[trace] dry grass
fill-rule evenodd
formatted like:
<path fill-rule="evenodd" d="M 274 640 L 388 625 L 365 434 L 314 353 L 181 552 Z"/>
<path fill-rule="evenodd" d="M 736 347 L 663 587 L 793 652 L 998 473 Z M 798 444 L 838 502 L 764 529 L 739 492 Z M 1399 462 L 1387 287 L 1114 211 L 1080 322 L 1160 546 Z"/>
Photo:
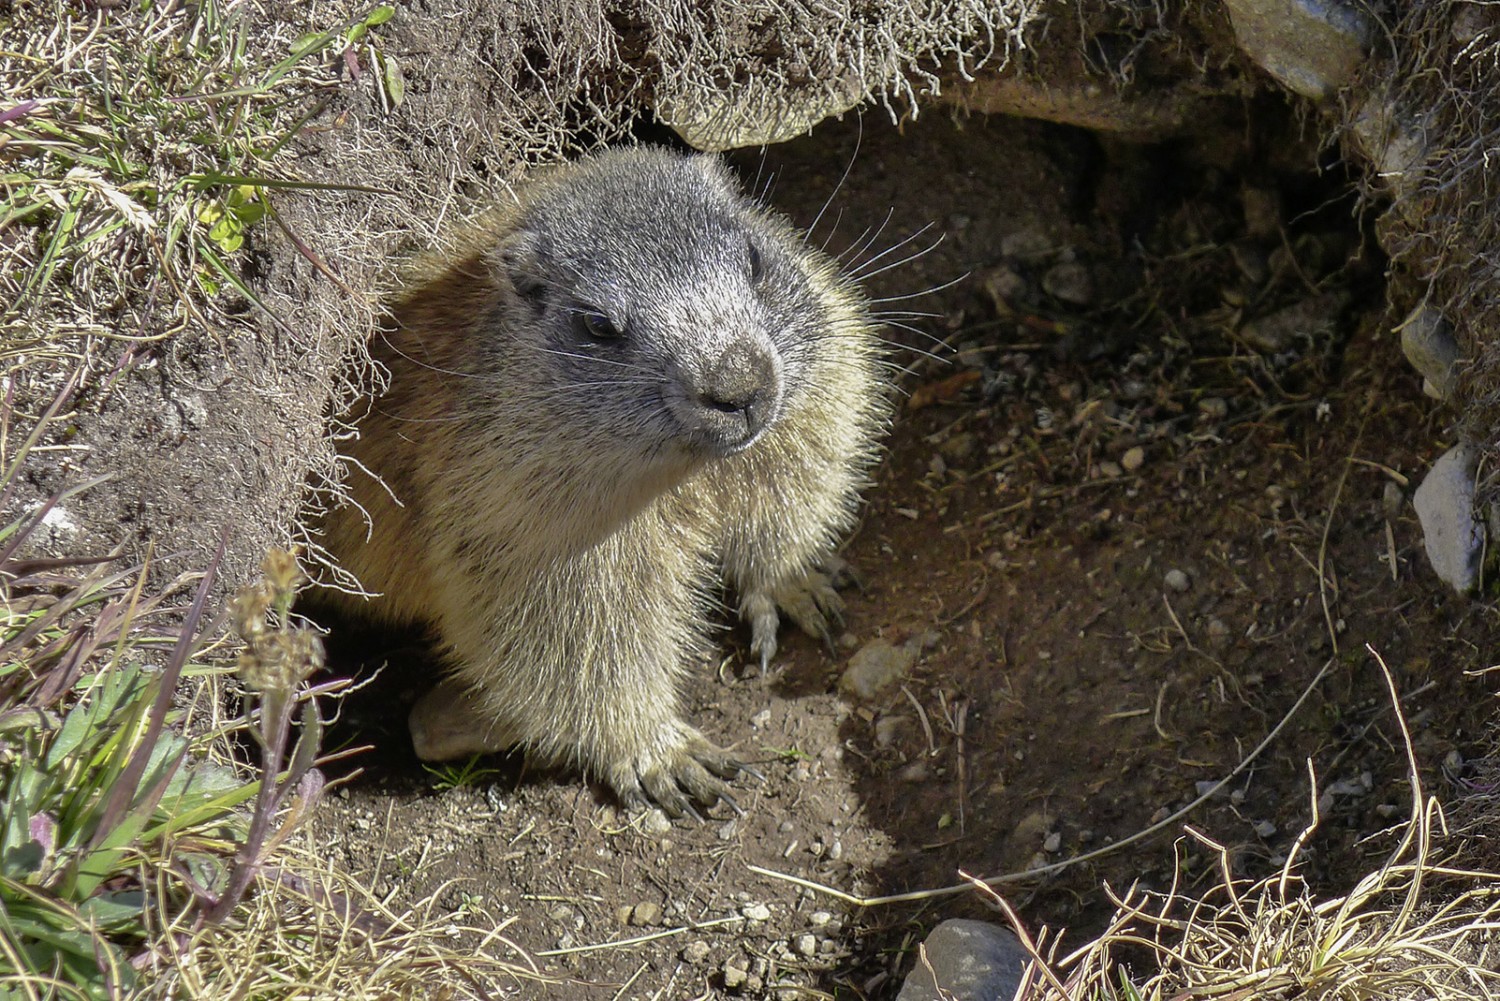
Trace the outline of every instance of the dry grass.
<path fill-rule="evenodd" d="M 1176 885 L 1162 894 L 1130 888 L 1123 896 L 1110 893 L 1118 909 L 1107 933 L 1068 955 L 1026 936 L 1009 905 L 982 882 L 973 885 L 1012 920 L 1038 958 L 1017 996 L 1032 1001 L 1184 1001 L 1207 998 L 1229 1001 L 1370 1001 L 1381 998 L 1420 1001 L 1491 1001 L 1500 996 L 1500 874 L 1456 866 L 1442 856 L 1447 827 L 1440 804 L 1423 793 L 1412 745 L 1391 675 L 1381 660 L 1407 753 L 1411 801 L 1409 818 L 1393 832 L 1397 842 L 1384 863 L 1343 896 L 1320 900 L 1296 874 L 1302 851 L 1318 826 L 1316 778 L 1309 764 L 1313 817 L 1278 874 L 1252 883 L 1233 877 L 1229 850 L 1190 828 L 1190 837 L 1219 856 L 1219 879 L 1199 897 Z"/>
<path fill-rule="evenodd" d="M 61 0 L 20 0 L 0 20 L 0 163 L 0 362 L 47 358 L 93 359 L 101 342 L 157 340 L 221 314 L 220 292 L 231 287 L 254 302 L 234 260 L 248 229 L 261 222 L 269 208 L 268 192 L 290 185 L 277 175 L 277 157 L 316 107 L 316 93 L 337 81 L 337 65 L 324 53 L 343 45 L 356 24 L 338 24 L 304 39 L 249 34 L 273 27 L 213 0 L 201 5 L 81 6 Z"/>

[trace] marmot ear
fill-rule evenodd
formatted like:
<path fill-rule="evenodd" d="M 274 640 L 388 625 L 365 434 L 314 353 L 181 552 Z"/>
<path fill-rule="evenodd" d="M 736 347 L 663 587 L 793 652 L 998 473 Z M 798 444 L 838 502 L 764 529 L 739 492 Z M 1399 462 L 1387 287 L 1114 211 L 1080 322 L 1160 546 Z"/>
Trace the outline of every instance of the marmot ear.
<path fill-rule="evenodd" d="M 511 291 L 520 298 L 536 302 L 545 294 L 546 286 L 541 265 L 541 240 L 537 234 L 527 229 L 520 229 L 504 237 L 489 253 L 489 263 L 502 287 Z"/>

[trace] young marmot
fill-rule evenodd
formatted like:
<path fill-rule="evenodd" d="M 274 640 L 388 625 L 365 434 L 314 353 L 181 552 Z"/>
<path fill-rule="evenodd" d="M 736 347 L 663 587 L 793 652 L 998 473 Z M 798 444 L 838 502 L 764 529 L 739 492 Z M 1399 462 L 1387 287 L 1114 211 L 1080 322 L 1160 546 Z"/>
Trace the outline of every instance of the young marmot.
<path fill-rule="evenodd" d="M 732 588 L 763 664 L 775 652 L 779 610 L 816 635 L 841 605 L 819 565 L 848 526 L 889 409 L 878 338 L 859 294 L 831 261 L 782 220 L 743 195 L 727 170 L 712 158 L 634 147 L 535 172 L 516 192 L 517 202 L 493 209 L 418 264 L 393 310 L 395 325 L 373 352 L 389 370 L 389 388 L 359 421 L 350 504 L 332 513 L 324 527 L 329 551 L 377 597 L 367 607 L 384 619 L 435 625 L 472 708 L 441 700 L 412 714 L 419 755 L 448 758 L 477 749 L 424 739 L 423 714 L 469 711 L 484 719 L 483 748 L 523 745 L 542 760 L 578 766 L 609 784 L 628 803 L 648 797 L 675 815 L 728 796 L 724 782 L 744 766 L 680 718 L 677 688 L 686 667 L 708 651 L 706 625 L 718 576 Z"/>

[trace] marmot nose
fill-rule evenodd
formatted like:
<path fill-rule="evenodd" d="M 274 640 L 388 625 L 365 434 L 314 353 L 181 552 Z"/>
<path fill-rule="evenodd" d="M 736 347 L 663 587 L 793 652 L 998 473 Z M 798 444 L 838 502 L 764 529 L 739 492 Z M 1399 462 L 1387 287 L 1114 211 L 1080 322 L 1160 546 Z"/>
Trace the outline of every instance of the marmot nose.
<path fill-rule="evenodd" d="M 745 443 L 759 434 L 773 413 L 779 392 L 779 375 L 774 358 L 758 345 L 741 341 L 730 346 L 707 373 L 698 397 L 717 433 L 729 444 Z"/>

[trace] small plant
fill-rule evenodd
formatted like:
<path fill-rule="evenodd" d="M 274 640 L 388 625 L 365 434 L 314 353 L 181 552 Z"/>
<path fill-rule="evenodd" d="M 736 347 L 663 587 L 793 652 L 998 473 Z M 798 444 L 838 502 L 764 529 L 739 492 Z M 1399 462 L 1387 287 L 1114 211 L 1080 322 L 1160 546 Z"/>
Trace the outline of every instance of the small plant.
<path fill-rule="evenodd" d="M 499 775 L 499 769 L 482 765 L 483 755 L 474 755 L 462 762 L 450 762 L 422 765 L 431 777 L 434 789 L 441 791 L 477 786 Z"/>
<path fill-rule="evenodd" d="M 56 593 L 60 580 L 45 563 L 21 561 L 14 553 L 41 516 L 36 512 L 4 529 L 12 541 L 0 559 L 0 789 L 0 997 L 12 986 L 23 996 L 115 998 L 136 984 L 129 956 L 146 938 L 154 911 L 188 903 L 195 888 L 222 885 L 227 874 L 223 859 L 245 828 L 239 808 L 254 790 L 228 769 L 201 758 L 196 743 L 173 732 L 172 695 L 189 659 L 213 573 L 206 573 L 163 664 L 155 662 L 161 636 L 142 621 L 161 606 L 162 596 L 143 600 L 139 590 L 119 587 L 119 578 L 92 577 Z"/>

